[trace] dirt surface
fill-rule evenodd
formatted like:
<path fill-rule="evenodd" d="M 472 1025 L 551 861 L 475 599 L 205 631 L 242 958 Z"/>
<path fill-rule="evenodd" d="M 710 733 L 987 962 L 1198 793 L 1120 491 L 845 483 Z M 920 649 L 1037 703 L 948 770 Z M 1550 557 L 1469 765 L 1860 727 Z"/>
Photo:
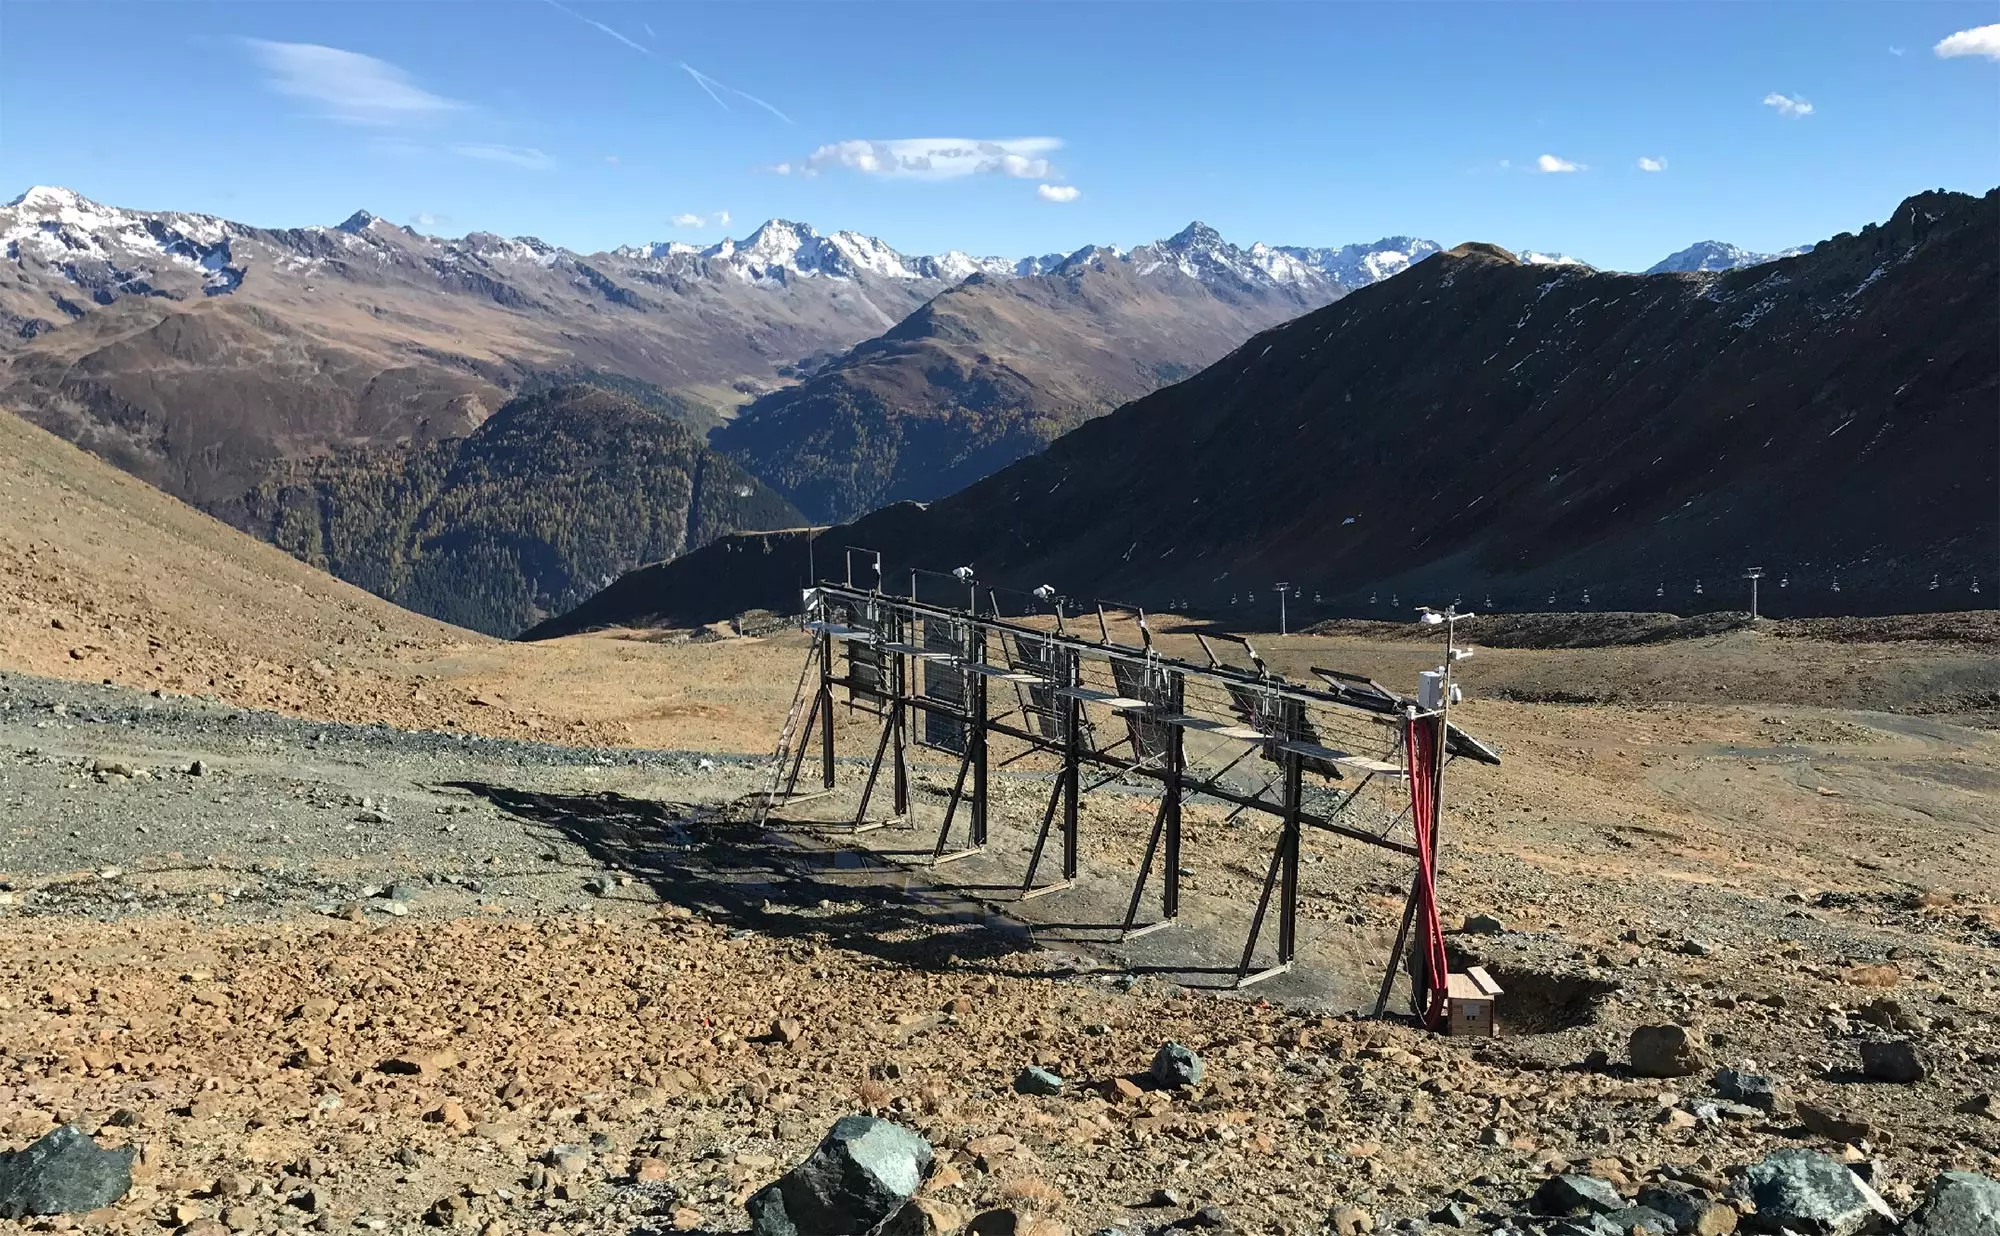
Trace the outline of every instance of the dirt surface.
<path fill-rule="evenodd" d="M 1212 1204 L 1243 1232 L 1313 1232 L 1337 1205 L 1422 1219 L 1458 1188 L 1497 1216 L 1558 1164 L 1629 1183 L 1678 1178 L 1721 1188 L 1728 1168 L 1781 1145 L 1838 1146 L 1800 1123 L 1798 1101 L 1867 1122 L 1879 1186 L 1906 1208 L 1938 1168 L 2000 1166 L 2000 1125 L 1964 1106 L 2000 1086 L 2000 908 L 1993 903 L 2000 739 L 1938 719 L 1763 704 L 1616 709 L 1478 700 L 1465 723 L 1507 746 L 1505 765 L 1453 775 L 1445 899 L 1452 915 L 1496 914 L 1502 933 L 1452 935 L 1455 952 L 1488 963 L 1516 996 L 1508 1038 L 1457 1041 L 1345 1016 L 1394 928 L 1405 872 L 1354 844 L 1316 838 L 1306 864 L 1304 968 L 1242 999 L 1163 980 L 1101 930 L 1091 884 L 1129 880 L 1144 818 L 1136 795 L 1093 794 L 1085 816 L 1085 884 L 1023 907 L 972 867 L 931 874 L 847 859 L 837 840 L 802 829 L 760 834 L 727 805 L 760 783 L 762 760 L 712 753 L 566 747 L 303 721 L 201 701 L 11 675 L 0 686 L 0 862 L 12 904 L 1 911 L 0 1126 L 17 1146 L 65 1119 L 144 1149 L 134 1194 L 84 1225 L 145 1232 L 215 1217 L 243 1231 L 447 1226 L 512 1231 L 741 1230 L 743 1196 L 798 1160 L 839 1114 L 870 1109 L 923 1130 L 950 1163 L 931 1191 L 959 1212 L 1006 1206 L 1081 1230 L 1169 1222 Z M 1188 921 L 1141 942 L 1159 953 L 1234 945 L 1270 838 L 1195 812 Z M 1750 1060 L 1785 1079 L 1782 1114 L 1699 1118 L 1709 1078 L 1637 1079 L 1623 1063 L 1635 1024 L 1688 1024 L 1712 1066 Z M 681 645 L 723 681 L 753 666 L 789 685 L 799 651 L 782 639 Z M 1192 1092 L 1119 1091 L 1167 1038 L 1203 1053 L 1210 1077 Z M 1911 1087 L 1862 1080 L 1858 1044 L 1892 1034 L 1916 1039 L 1931 1073 Z M 1027 776 L 1004 790 L 991 871 L 1019 875 L 1018 837 L 1042 790 Z M 877 851 L 929 849 L 947 768 L 923 766 L 915 825 L 868 835 Z M 1068 1079 L 1055 1099 L 1014 1093 L 1014 1073 L 1036 1062 Z M 842 796 L 812 804 L 828 820 L 851 811 L 861 769 L 847 761 Z"/>

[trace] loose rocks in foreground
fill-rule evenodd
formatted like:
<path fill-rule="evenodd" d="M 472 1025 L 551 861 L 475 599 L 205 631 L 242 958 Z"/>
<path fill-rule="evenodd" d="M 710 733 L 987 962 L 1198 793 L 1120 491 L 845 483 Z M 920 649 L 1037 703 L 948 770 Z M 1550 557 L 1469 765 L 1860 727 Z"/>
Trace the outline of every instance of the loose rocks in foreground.
<path fill-rule="evenodd" d="M 2000 1182 L 1974 1173 L 1953 1171 L 1941 1173 L 1931 1187 L 1927 1202 L 1913 1214 L 1903 1230 L 1906 1236 L 2000 1236 Z"/>
<path fill-rule="evenodd" d="M 1176 1089 L 1199 1084 L 1204 1072 L 1204 1064 L 1200 1057 L 1190 1049 L 1178 1043 L 1168 1042 L 1161 1046 L 1155 1056 L 1148 1071 L 1148 1078 L 1157 1087 L 1164 1089 Z"/>
<path fill-rule="evenodd" d="M 918 1189 L 933 1160 L 932 1148 L 921 1136 L 890 1122 L 861 1114 L 842 1117 L 804 1162 L 750 1198 L 747 1204 L 755 1236 L 858 1236 L 898 1213 Z"/>
<path fill-rule="evenodd" d="M 1633 1031 L 1629 1044 L 1629 1052 L 1634 1072 L 1643 1077 L 1658 1078 L 1672 1078 L 1688 1076 L 1699 1070 L 1704 1062 L 1694 1038 L 1686 1028 L 1673 1024 L 1641 1026 Z"/>
<path fill-rule="evenodd" d="M 19 1219 L 24 1217 L 80 1213 L 111 1205 L 123 1197 L 131 1186 L 130 1164 L 133 1152 L 128 1148 L 106 1150 L 73 1125 L 63 1125 L 21 1151 L 0 1153 L 0 1218 Z"/>
<path fill-rule="evenodd" d="M 1928 1071 L 1913 1042 L 1906 1039 L 1885 1041 L 1866 1041 L 1861 1044 L 1860 1053 L 1864 1074 L 1871 1079 L 1899 1084 L 1910 1084 L 1923 1080 L 1927 1075 Z"/>
<path fill-rule="evenodd" d="M 1531 1207 L 1536 1213 L 1548 1216 L 1563 1216 L 1610 1213 L 1624 1207 L 1625 1203 L 1614 1187 L 1605 1181 L 1591 1176 L 1564 1173 L 1550 1177 L 1542 1183 L 1531 1200 Z"/>
<path fill-rule="evenodd" d="M 1846 1166 L 1823 1154 L 1802 1148 L 1775 1151 L 1746 1170 L 1736 1186 L 1756 1204 L 1756 1212 L 1745 1223 L 1757 1231 L 1798 1233 L 1802 1236 L 1853 1236 L 1885 1230 L 1896 1222 L 1895 1215 L 1880 1196 Z"/>

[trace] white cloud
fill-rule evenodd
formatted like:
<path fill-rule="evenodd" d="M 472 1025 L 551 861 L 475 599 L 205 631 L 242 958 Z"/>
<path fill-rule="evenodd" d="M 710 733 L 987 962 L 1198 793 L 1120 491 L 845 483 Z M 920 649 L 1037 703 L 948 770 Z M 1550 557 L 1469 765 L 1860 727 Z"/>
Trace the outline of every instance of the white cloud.
<path fill-rule="evenodd" d="M 463 157 L 506 164 L 532 170 L 546 169 L 553 164 L 551 158 L 538 149 L 490 143 L 468 143 L 451 146 L 452 152 Z"/>
<path fill-rule="evenodd" d="M 604 162 L 610 165 L 616 165 L 620 164 L 620 156 L 613 154 L 608 154 L 604 156 Z"/>
<path fill-rule="evenodd" d="M 1585 170 L 1585 166 L 1553 155 L 1544 153 L 1538 157 L 1536 166 L 1541 173 L 1571 173 Z"/>
<path fill-rule="evenodd" d="M 1023 179 L 1043 179 L 1054 170 L 1045 155 L 1061 147 L 1060 139 L 1044 137 L 1000 139 L 931 138 L 927 139 L 851 140 L 820 146 L 801 165 L 781 164 L 771 169 L 784 175 L 795 171 L 810 175 L 829 167 L 842 167 L 873 176 L 941 180 L 988 173 Z"/>
<path fill-rule="evenodd" d="M 418 211 L 410 217 L 410 226 L 417 228 L 433 228 L 441 226 L 449 222 L 450 217 L 425 211 Z"/>
<path fill-rule="evenodd" d="M 1640 156 L 1636 162 L 1640 170 L 1651 173 L 1663 172 L 1667 167 L 1667 160 L 1663 157 L 1654 157 Z"/>
<path fill-rule="evenodd" d="M 2000 23 L 1968 29 L 1952 34 L 1935 45 L 1934 52 L 1938 57 L 1947 58 L 1966 56 L 1983 56 L 2000 62 Z"/>
<path fill-rule="evenodd" d="M 1899 46 L 1891 46 L 1887 48 L 1889 54 L 1900 58 L 1906 54 L 1906 49 Z"/>
<path fill-rule="evenodd" d="M 1771 92 L 1766 95 L 1762 101 L 1764 105 L 1774 108 L 1783 116 L 1795 118 L 1811 115 L 1814 110 L 1813 105 L 1802 97 L 1792 97 L 1776 92 Z"/>
<path fill-rule="evenodd" d="M 726 210 L 720 210 L 708 215 L 691 212 L 680 213 L 671 217 L 670 221 L 673 226 L 680 228 L 696 229 L 727 226 L 731 220 L 731 213 Z"/>
<path fill-rule="evenodd" d="M 1053 185 L 1045 183 L 1037 186 L 1037 195 L 1041 200 L 1057 203 L 1065 203 L 1075 201 L 1080 195 L 1080 191 L 1077 187 L 1069 185 Z"/>
<path fill-rule="evenodd" d="M 423 90 L 401 68 L 370 56 L 321 45 L 248 39 L 244 41 L 267 73 L 267 84 L 278 93 L 314 104 L 326 116 L 349 123 L 393 126 L 424 122 L 469 109 L 467 104 Z"/>

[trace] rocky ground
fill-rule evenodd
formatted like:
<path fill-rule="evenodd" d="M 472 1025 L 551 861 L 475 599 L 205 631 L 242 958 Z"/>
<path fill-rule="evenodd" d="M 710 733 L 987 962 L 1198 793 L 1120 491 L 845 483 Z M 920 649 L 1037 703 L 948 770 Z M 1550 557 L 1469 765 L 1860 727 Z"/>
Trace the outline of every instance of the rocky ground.
<path fill-rule="evenodd" d="M 979 1231 L 1221 1224 L 1243 1232 L 1320 1232 L 1327 1224 L 1525 1230 L 1519 1211 L 1555 1172 L 1588 1173 L 1633 1202 L 1647 1188 L 1721 1200 L 1745 1166 L 1780 1148 L 1810 1148 L 1853 1161 L 1900 1216 L 1945 1168 L 2000 1171 L 2000 908 L 1994 904 L 1993 735 L 1943 719 L 1774 707 L 1605 709 L 1486 702 L 1467 724 L 1509 744 L 1508 764 L 1455 775 L 1446 900 L 1458 917 L 1491 916 L 1450 937 L 1460 959 L 1484 961 L 1510 990 L 1505 1038 L 1445 1038 L 1345 1013 L 1334 999 L 1236 999 L 1125 973 L 1108 950 L 1011 919 L 997 894 L 935 899 L 926 878 L 892 882 L 795 838 L 760 834 L 731 803 L 759 783 L 761 760 L 718 753 L 585 748 L 304 720 L 193 698 L 7 674 L 0 692 L 0 1146 L 22 1147 L 66 1121 L 136 1154 L 132 1192 L 113 1207 L 30 1226 L 124 1231 L 473 1230 L 500 1233 L 743 1229 L 749 1195 L 801 1160 L 841 1115 L 873 1112 L 921 1132 L 938 1156 L 923 1194 L 933 1221 L 981 1215 Z M 1308 867 L 1308 915 L 1380 933 L 1398 910 L 1374 855 L 1334 845 Z M 1226 909 L 1260 839 L 1216 830 L 1199 881 Z M 1187 1044 L 1207 1065 L 1194 1087 L 1154 1089 L 1143 1075 L 1165 1040 Z M 1115 801 L 1088 820 L 1091 861 L 1116 867 L 1136 844 Z M 1055 1095 L 1016 1089 L 1030 1065 L 1062 1079 Z"/>

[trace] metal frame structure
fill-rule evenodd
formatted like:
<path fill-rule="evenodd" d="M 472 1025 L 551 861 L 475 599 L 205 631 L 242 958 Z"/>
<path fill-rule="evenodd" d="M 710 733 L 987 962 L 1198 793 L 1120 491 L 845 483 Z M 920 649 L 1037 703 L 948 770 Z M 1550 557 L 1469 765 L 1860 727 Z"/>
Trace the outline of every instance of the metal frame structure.
<path fill-rule="evenodd" d="M 1024 901 L 1072 887 L 1080 866 L 1079 800 L 1089 790 L 1118 779 L 1156 781 L 1161 792 L 1119 935 L 1127 940 L 1172 925 L 1180 915 L 1184 804 L 1197 797 L 1273 818 L 1279 827 L 1235 978 L 1241 987 L 1287 971 L 1296 957 L 1302 835 L 1308 828 L 1389 850 L 1418 862 L 1403 929 L 1420 920 L 1435 926 L 1436 795 L 1444 764 L 1455 756 L 1498 764 L 1496 752 L 1449 723 L 1444 706 L 1426 709 L 1364 677 L 1316 668 L 1319 688 L 1286 681 L 1241 636 L 1197 636 L 1208 664 L 1161 655 L 1142 610 L 1100 602 L 1095 640 L 1071 632 L 1056 601 L 1054 630 L 1001 616 L 993 591 L 983 616 L 968 569 L 952 573 L 968 590 L 968 608 L 916 599 L 919 573 L 912 572 L 909 598 L 882 592 L 880 554 L 850 550 L 848 582 L 819 584 L 804 591 L 805 627 L 814 638 L 759 806 L 760 824 L 775 808 L 832 792 L 837 782 L 833 735 L 837 688 L 847 692 L 847 706 L 880 716 L 880 731 L 850 831 L 857 834 L 895 822 L 912 824 L 908 754 L 911 741 L 957 757 L 959 766 L 929 860 L 936 866 L 985 851 L 995 739 L 1019 748 L 1002 765 L 1037 756 L 1054 773 L 1018 894 Z M 1349 818 L 1349 807 L 1377 779 L 1413 786 L 1430 797 L 1379 829 Z M 1446 978 L 1421 950 L 1416 965 L 1420 1015 Z M 1161 859 L 1160 918 L 1143 926 L 1138 920 L 1156 858 Z M 1227 778 L 1254 755 L 1273 772 L 1254 793 Z M 886 819 L 869 815 L 885 763 L 889 766 L 892 803 Z M 1109 611 L 1135 618 L 1139 644 L 1113 639 Z M 1359 754 L 1330 744 L 1335 731 L 1377 743 L 1379 754 Z M 1228 761 L 1190 758 L 1191 736 L 1215 750 L 1245 747 Z M 873 554 L 875 588 L 853 583 L 854 554 Z M 1275 914 L 1275 961 L 1256 965 L 1260 937 Z M 1018 706 L 994 713 L 989 685 L 1013 685 Z M 807 749 L 818 746 L 818 788 L 800 791 Z M 1058 845 L 1059 877 L 1037 884 L 1052 834 Z M 1226 664 L 1211 640 L 1241 648 L 1249 666 Z M 1412 778 L 1405 754 L 1420 751 L 1435 761 Z M 962 806 L 968 817 L 966 843 L 954 849 L 954 829 Z M 1307 777 L 1322 783 L 1357 781 L 1308 796 Z M 1102 729 L 1091 724 L 1093 710 L 1123 724 Z M 1411 841 L 1393 834 L 1408 817 Z"/>

